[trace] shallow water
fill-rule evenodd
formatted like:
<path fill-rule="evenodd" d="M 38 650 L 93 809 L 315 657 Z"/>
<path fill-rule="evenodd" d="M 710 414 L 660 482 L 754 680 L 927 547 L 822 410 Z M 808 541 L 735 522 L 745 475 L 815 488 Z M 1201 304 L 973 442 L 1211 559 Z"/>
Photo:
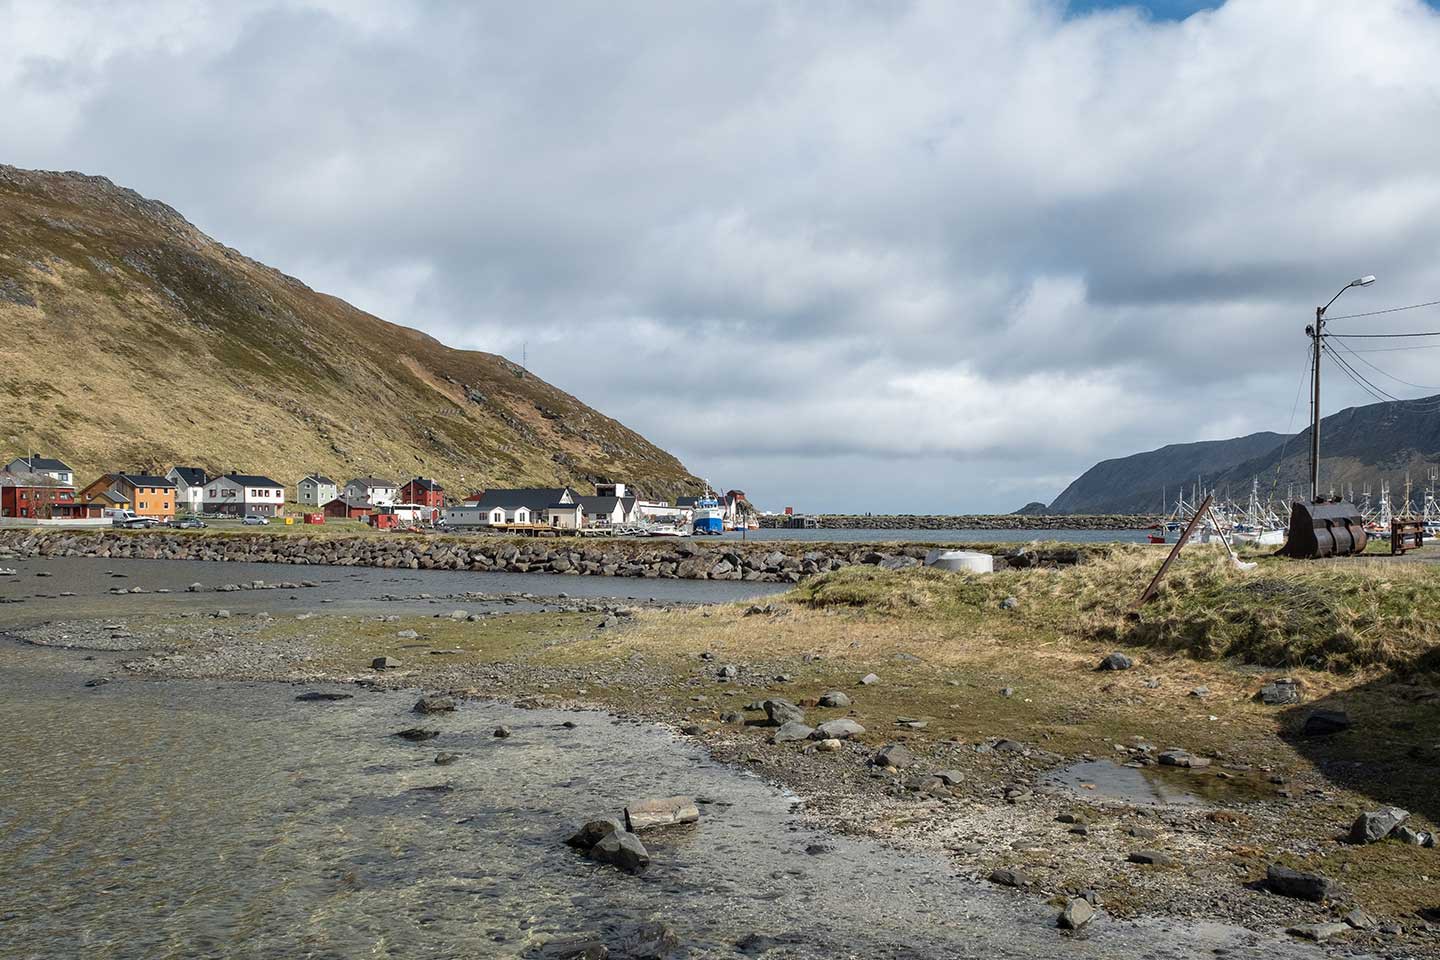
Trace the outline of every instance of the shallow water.
<path fill-rule="evenodd" d="M 1212 806 L 1218 803 L 1239 803 L 1255 799 L 1261 793 L 1253 782 L 1240 778 L 1223 780 L 1212 767 L 1195 770 L 1159 766 L 1131 767 L 1105 759 L 1078 762 L 1056 771 L 1047 778 L 1047 782 L 1086 799 L 1118 801 L 1132 804 L 1186 806 Z"/>
<path fill-rule="evenodd" d="M 753 932 L 788 940 L 768 957 L 948 957 L 1025 958 L 1210 957 L 1218 947 L 1242 956 L 1315 957 L 1315 950 L 1214 925 L 1134 924 L 1101 918 L 1080 938 L 1054 930 L 1054 910 L 1035 899 L 953 879 L 944 860 L 812 832 L 798 824 L 786 794 L 723 766 L 657 728 L 616 721 L 605 714 L 526 711 L 492 703 L 465 703 L 456 714 L 420 718 L 409 712 L 417 694 L 364 692 L 337 703 L 296 703 L 301 686 L 128 680 L 85 689 L 85 678 L 117 672 L 115 657 L 0 644 L 0 890 L 0 955 L 31 958 L 491 957 L 524 955 L 555 933 L 594 932 L 614 942 L 627 924 L 661 919 L 678 933 L 684 957 L 737 956 L 735 942 Z M 617 812 L 627 799 L 676 793 L 706 799 L 700 824 L 644 836 L 655 862 L 639 879 L 585 860 L 560 843 L 575 824 L 593 815 Z M 391 734 L 416 725 L 441 729 L 440 738 L 414 745 Z M 441 750 L 458 752 L 460 763 L 437 768 L 432 759 Z M 490 735 L 500 722 L 515 731 L 506 741 Z"/>

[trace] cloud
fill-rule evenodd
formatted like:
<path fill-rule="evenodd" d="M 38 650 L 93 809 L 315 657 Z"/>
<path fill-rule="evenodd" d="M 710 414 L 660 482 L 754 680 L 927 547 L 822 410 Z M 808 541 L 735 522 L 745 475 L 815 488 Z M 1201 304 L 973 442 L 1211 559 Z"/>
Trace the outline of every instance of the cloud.
<path fill-rule="evenodd" d="M 1169 442 L 1288 427 L 1308 315 L 1354 274 L 1379 273 L 1381 284 L 1348 294 L 1336 310 L 1418 302 L 1439 297 L 1440 125 L 1433 124 L 1440 15 L 1417 0 L 1233 0 L 1213 11 L 1186 0 L 1150 16 L 1137 7 L 1073 8 L 1056 0 L 964 5 L 932 0 L 886 4 L 588 2 L 533 9 L 500 3 L 275 2 L 238 5 L 0 3 L 17 54 L 0 63 L 0 157 L 20 165 L 97 172 L 172 204 L 217 238 L 362 307 L 455 344 L 518 356 L 523 343 L 537 372 L 680 454 L 695 471 L 773 505 L 859 510 L 1006 509 L 1055 495 L 1065 479 L 1098 460 Z M 1404 380 L 1427 383 L 1424 352 L 1373 358 Z M 1326 408 L 1364 399 L 1337 381 Z"/>

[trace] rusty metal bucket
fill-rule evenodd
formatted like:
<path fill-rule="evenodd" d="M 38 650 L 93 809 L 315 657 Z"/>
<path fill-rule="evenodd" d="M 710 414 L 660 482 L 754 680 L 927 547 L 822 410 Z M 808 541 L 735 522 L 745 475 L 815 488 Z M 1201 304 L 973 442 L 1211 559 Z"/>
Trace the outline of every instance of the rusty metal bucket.
<path fill-rule="evenodd" d="M 1366 549 L 1367 537 L 1360 512 L 1354 505 L 1346 502 L 1307 503 L 1293 502 L 1287 541 L 1276 555 L 1300 559 L 1310 559 L 1361 554 Z"/>

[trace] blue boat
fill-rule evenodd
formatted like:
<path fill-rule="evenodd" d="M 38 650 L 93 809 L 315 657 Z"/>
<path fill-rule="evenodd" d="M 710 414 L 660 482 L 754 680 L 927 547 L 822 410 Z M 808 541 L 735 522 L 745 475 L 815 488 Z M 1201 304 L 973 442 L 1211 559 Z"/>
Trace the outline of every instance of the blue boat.
<path fill-rule="evenodd" d="M 696 501 L 693 509 L 694 513 L 693 529 L 695 534 L 710 535 L 721 535 L 724 531 L 724 509 L 720 504 L 718 500 L 712 497 L 706 497 Z"/>

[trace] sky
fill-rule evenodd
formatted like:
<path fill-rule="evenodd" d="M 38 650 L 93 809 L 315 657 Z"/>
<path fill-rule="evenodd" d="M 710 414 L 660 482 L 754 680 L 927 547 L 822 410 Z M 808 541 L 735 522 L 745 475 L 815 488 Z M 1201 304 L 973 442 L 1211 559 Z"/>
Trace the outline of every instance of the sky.
<path fill-rule="evenodd" d="M 743 488 L 760 507 L 885 512 L 1005 511 L 1051 498 L 1093 462 L 1163 445 L 1303 426 L 1306 327 L 1317 305 L 1362 273 L 1381 279 L 1338 300 L 1331 317 L 1440 299 L 1440 13 L 1420 0 L 1154 0 L 1149 6 L 1054 0 L 748 0 L 396 3 L 359 0 L 55 3 L 0 0 L 6 55 L 0 58 L 0 163 L 101 174 L 172 205 L 214 238 L 389 320 L 421 329 L 452 345 L 500 353 L 646 435 L 721 489 Z M 1440 353 L 1390 350 L 1364 355 L 1372 378 L 1400 398 L 1440 392 Z M 1440 307 L 1332 322 L 1334 332 L 1440 329 Z M 1334 371 L 1325 380 L 1324 413 L 1371 399 Z"/>

